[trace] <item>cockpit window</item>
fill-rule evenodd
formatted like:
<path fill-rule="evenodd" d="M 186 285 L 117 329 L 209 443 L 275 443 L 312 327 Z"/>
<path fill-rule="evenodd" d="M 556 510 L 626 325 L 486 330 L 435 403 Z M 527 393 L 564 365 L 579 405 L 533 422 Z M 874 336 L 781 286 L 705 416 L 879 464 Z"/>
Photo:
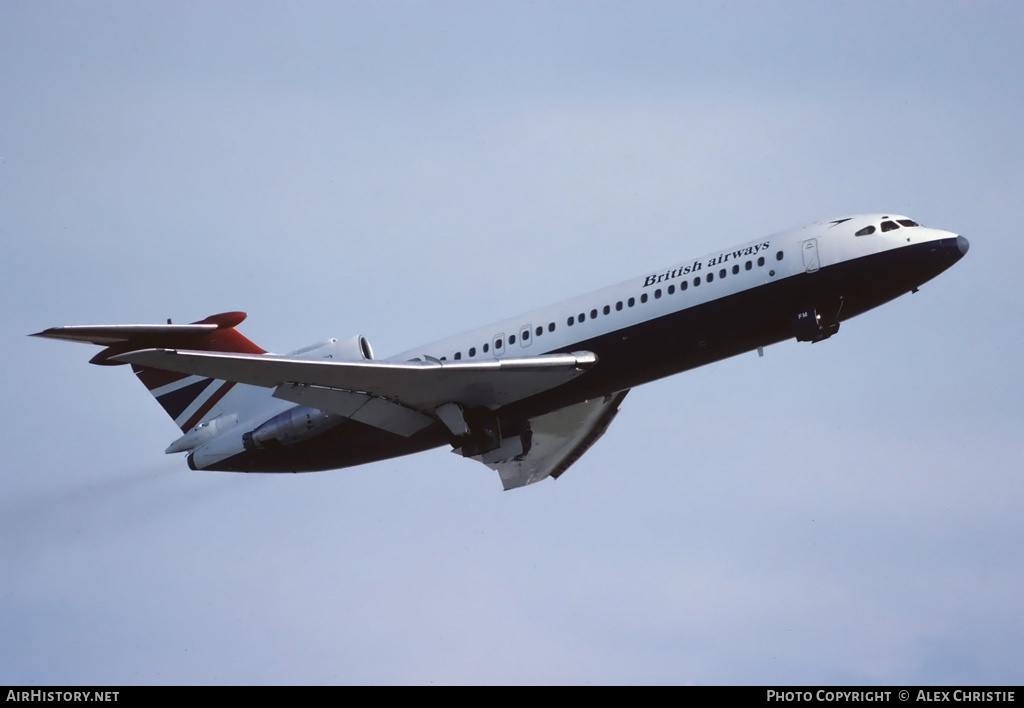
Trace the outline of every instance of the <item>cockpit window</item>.
<path fill-rule="evenodd" d="M 881 224 L 881 231 L 886 232 L 898 229 L 899 225 L 892 221 L 883 221 Z"/>
<path fill-rule="evenodd" d="M 869 235 L 875 233 L 876 229 L 875 225 L 870 225 L 863 228 L 856 232 L 854 236 L 862 236 Z"/>
<path fill-rule="evenodd" d="M 897 219 L 899 224 L 905 227 L 918 227 L 919 224 L 909 219 Z"/>

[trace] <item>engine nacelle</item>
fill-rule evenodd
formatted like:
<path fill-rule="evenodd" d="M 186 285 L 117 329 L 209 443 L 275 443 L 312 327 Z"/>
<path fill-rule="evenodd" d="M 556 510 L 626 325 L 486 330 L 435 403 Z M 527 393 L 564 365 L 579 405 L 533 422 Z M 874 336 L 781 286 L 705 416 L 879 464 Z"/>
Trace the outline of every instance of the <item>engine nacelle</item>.
<path fill-rule="evenodd" d="M 229 457 L 248 451 L 295 444 L 320 434 L 344 421 L 345 417 L 308 406 L 296 405 L 251 429 L 252 422 L 240 425 L 236 415 L 203 423 L 172 444 L 166 452 L 192 451 L 187 458 L 191 469 L 203 469 L 214 465 Z M 365 337 L 357 335 L 345 340 L 331 339 L 299 349 L 286 355 L 294 359 L 350 361 L 373 360 L 372 348 Z"/>
<path fill-rule="evenodd" d="M 343 421 L 344 417 L 307 406 L 298 405 L 275 416 L 250 432 L 245 433 L 242 437 L 242 442 L 246 450 L 258 449 L 292 444 L 305 440 L 321 433 Z"/>
<path fill-rule="evenodd" d="M 219 463 L 225 459 L 241 453 L 245 451 L 240 431 L 236 429 L 228 431 L 209 442 L 197 448 L 187 456 L 187 464 L 191 470 L 202 470 Z"/>
<path fill-rule="evenodd" d="M 165 454 L 169 454 L 194 450 L 210 442 L 238 424 L 238 414 L 229 414 L 201 423 L 176 440 L 165 450 Z"/>
<path fill-rule="evenodd" d="M 373 354 L 372 349 L 367 339 L 360 334 L 345 340 L 339 340 L 335 338 L 299 349 L 286 355 L 291 358 L 304 359 L 320 359 L 346 361 L 352 361 L 373 360 Z"/>
<path fill-rule="evenodd" d="M 271 418 L 257 427 L 244 432 L 253 423 L 234 425 L 215 437 L 193 447 L 187 459 L 189 467 L 194 470 L 206 469 L 218 464 L 228 458 L 248 451 L 271 448 L 294 444 L 315 436 L 346 420 L 343 416 L 329 413 L 303 405 L 297 405 Z M 203 436 L 207 435 L 207 428 L 199 428 Z M 184 451 L 191 448 L 182 448 L 174 451 Z M 188 441 L 195 442 L 194 436 Z"/>

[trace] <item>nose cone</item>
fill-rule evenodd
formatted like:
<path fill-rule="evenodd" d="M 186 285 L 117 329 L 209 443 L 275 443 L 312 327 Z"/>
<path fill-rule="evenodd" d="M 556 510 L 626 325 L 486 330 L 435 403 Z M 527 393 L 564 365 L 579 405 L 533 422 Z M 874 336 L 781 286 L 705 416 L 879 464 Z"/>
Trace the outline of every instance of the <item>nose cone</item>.
<path fill-rule="evenodd" d="M 949 265 L 958 261 L 967 253 L 970 244 L 966 238 L 952 233 L 946 232 L 946 236 L 935 241 L 931 242 L 931 253 L 941 261 Z"/>

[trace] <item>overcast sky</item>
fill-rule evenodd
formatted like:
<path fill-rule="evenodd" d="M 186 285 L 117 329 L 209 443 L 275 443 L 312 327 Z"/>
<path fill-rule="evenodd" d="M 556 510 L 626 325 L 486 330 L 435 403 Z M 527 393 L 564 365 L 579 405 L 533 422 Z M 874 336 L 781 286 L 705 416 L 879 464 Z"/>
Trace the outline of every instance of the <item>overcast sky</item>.
<path fill-rule="evenodd" d="M 267 683 L 1021 683 L 1024 678 L 1024 515 L 1024 315 L 1020 306 L 1024 185 L 1024 6 L 1014 2 L 690 3 L 2 2 L 0 3 L 0 378 L 0 684 Z M 192 471 L 162 450 L 180 433 L 127 369 L 88 366 L 95 348 L 25 337 L 51 325 L 195 320 L 228 309 L 250 313 L 241 330 L 268 350 L 287 351 L 331 336 L 367 335 L 379 357 L 792 226 L 853 213 L 893 211 L 970 238 L 969 256 L 918 292 L 844 324 L 839 336 L 812 346 L 791 341 L 633 390 L 611 429 L 563 478 L 504 493 L 494 472 L 444 450 L 338 471 L 280 477 Z"/>

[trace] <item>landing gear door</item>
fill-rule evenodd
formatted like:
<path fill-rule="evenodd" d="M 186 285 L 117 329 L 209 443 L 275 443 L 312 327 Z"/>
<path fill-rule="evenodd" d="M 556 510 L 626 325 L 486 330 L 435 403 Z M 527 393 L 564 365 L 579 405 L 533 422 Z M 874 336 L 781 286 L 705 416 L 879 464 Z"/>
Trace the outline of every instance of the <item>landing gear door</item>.
<path fill-rule="evenodd" d="M 816 239 L 808 239 L 802 243 L 803 264 L 804 262 L 805 272 L 812 273 L 818 271 L 820 267 L 820 263 L 819 258 Z"/>

